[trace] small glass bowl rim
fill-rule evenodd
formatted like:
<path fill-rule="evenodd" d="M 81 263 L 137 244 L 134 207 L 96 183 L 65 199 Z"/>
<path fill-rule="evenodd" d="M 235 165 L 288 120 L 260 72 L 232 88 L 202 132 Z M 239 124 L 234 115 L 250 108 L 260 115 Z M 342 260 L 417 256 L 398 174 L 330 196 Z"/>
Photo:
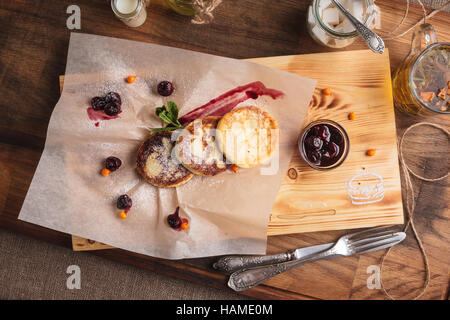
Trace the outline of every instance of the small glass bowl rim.
<path fill-rule="evenodd" d="M 338 123 L 332 120 L 326 119 L 319 119 L 310 123 L 303 129 L 298 141 L 298 146 L 300 154 L 302 158 L 311 168 L 323 171 L 333 169 L 339 166 L 344 162 L 347 157 L 350 150 L 350 140 L 348 135 L 345 129 Z M 304 141 L 306 136 L 310 129 L 319 124 L 325 124 L 330 125 L 336 128 L 342 135 L 344 139 L 344 145 L 346 146 L 344 151 L 341 156 L 337 162 L 327 167 L 318 166 L 311 163 L 307 157 L 305 148 L 304 147 Z"/>

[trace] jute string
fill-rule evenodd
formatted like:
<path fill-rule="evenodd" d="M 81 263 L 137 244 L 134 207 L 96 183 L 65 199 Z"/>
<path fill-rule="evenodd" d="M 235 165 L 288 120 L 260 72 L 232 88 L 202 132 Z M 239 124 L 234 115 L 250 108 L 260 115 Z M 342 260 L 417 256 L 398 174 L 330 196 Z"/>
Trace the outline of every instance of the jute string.
<path fill-rule="evenodd" d="M 411 26 L 403 32 L 397 35 L 393 35 L 403 24 L 408 16 L 410 4 L 410 0 L 406 0 L 406 8 L 403 16 L 401 20 L 397 26 L 391 31 L 386 34 L 391 37 L 383 37 L 384 40 L 392 40 L 403 37 L 404 36 L 411 31 L 420 24 L 425 23 L 427 19 L 429 19 L 439 12 L 443 10 L 449 5 L 450 5 L 450 0 L 445 3 L 440 7 L 427 14 L 425 7 L 421 0 L 417 0 L 421 6 L 423 13 L 423 18 Z"/>
<path fill-rule="evenodd" d="M 191 21 L 194 24 L 207 24 L 211 22 L 214 18 L 213 14 L 212 13 L 215 8 L 223 1 L 221 0 L 193 0 L 192 3 L 193 8 L 197 11 L 197 13 Z"/>
<path fill-rule="evenodd" d="M 192 3 L 193 8 L 198 12 L 191 21 L 194 24 L 207 24 L 211 22 L 214 18 L 212 13 L 215 8 L 223 1 L 221 0 L 193 0 Z M 417 0 L 421 6 L 424 14 L 424 17 L 413 25 L 403 32 L 397 35 L 383 38 L 386 40 L 393 40 L 402 37 L 408 33 L 421 23 L 426 23 L 426 20 L 429 19 L 449 5 L 450 1 L 448 1 L 443 5 L 437 9 L 434 10 L 427 15 L 426 10 L 421 0 Z M 403 24 L 407 17 L 409 12 L 410 0 L 406 0 L 407 3 L 405 12 L 399 24 L 390 32 L 386 35 L 391 35 L 395 33 Z"/>
<path fill-rule="evenodd" d="M 418 299 L 425 293 L 429 286 L 431 277 L 431 271 L 427 255 L 420 237 L 415 226 L 413 216 L 415 208 L 415 198 L 414 187 L 411 179 L 411 175 L 423 181 L 433 182 L 445 179 L 448 177 L 448 172 L 443 176 L 436 178 L 430 178 L 424 177 L 412 171 L 405 161 L 403 153 L 403 142 L 406 135 L 411 129 L 420 126 L 430 126 L 442 130 L 449 136 L 449 131 L 439 125 L 427 122 L 421 122 L 408 127 L 404 132 L 399 141 L 399 155 L 400 165 L 403 172 L 406 185 L 406 205 L 407 221 L 402 230 L 406 232 L 410 227 L 418 244 L 425 266 L 426 278 L 423 286 L 420 292 L 412 299 L 414 300 Z M 404 14 L 400 22 L 392 31 L 387 34 L 390 37 L 382 37 L 386 40 L 392 40 L 403 37 L 419 25 L 426 22 L 426 21 L 445 8 L 450 5 L 450 1 L 448 1 L 440 7 L 434 10 L 428 14 L 421 0 L 418 1 L 422 8 L 423 14 L 423 18 L 418 21 L 407 29 L 399 34 L 395 35 L 394 34 L 404 23 L 408 15 L 410 6 L 410 0 L 407 0 Z M 392 249 L 392 246 L 383 254 L 381 261 L 381 275 L 380 280 L 382 289 L 385 295 L 390 299 L 395 300 L 393 296 L 389 294 L 384 285 L 382 276 L 384 263 Z"/>
<path fill-rule="evenodd" d="M 407 133 L 414 128 L 421 126 L 430 126 L 441 130 L 449 136 L 450 134 L 447 129 L 437 124 L 426 122 L 421 122 L 410 126 L 403 133 L 399 141 L 399 157 L 401 168 L 402 168 L 406 185 L 406 203 L 407 221 L 403 228 L 404 233 L 411 227 L 411 229 L 417 242 L 421 252 L 425 266 L 426 277 L 424 285 L 419 294 L 414 297 L 413 300 L 419 299 L 426 291 L 429 285 L 431 277 L 431 273 L 428 258 L 421 239 L 419 236 L 415 226 L 413 216 L 415 208 L 415 196 L 413 184 L 411 179 L 411 175 L 423 181 L 434 182 L 448 178 L 449 172 L 440 177 L 434 178 L 428 178 L 415 173 L 406 163 L 403 153 L 403 145 L 404 139 Z M 385 260 L 393 247 L 390 247 L 382 257 L 381 264 L 381 272 L 380 280 L 382 289 L 385 295 L 391 300 L 395 300 L 395 298 L 389 294 L 385 288 L 382 275 L 383 273 L 383 268 Z"/>

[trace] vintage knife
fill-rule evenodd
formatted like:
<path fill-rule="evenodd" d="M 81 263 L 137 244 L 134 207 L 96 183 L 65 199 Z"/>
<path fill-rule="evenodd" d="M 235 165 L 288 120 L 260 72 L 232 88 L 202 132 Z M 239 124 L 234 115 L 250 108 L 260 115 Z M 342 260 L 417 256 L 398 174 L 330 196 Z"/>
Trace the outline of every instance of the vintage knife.
<path fill-rule="evenodd" d="M 267 264 L 277 263 L 284 262 L 292 260 L 296 260 L 323 251 L 327 250 L 332 247 L 335 243 L 328 243 L 326 244 L 316 245 L 297 249 L 290 252 L 277 254 L 273 255 L 253 256 L 228 256 L 220 258 L 217 262 L 212 265 L 214 269 L 226 272 L 233 272 L 245 268 Z"/>

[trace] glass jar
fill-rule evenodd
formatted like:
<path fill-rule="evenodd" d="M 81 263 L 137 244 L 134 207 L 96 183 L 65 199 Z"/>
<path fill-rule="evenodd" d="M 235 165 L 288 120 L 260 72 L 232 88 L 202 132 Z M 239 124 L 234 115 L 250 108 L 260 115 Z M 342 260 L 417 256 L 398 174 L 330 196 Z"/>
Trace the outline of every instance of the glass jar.
<path fill-rule="evenodd" d="M 314 40 L 320 44 L 328 47 L 337 48 L 345 47 L 353 43 L 358 34 L 349 21 L 330 0 L 314 0 L 308 9 L 307 20 L 307 29 Z M 370 28 L 373 28 L 375 19 L 378 12 L 373 0 L 340 0 L 341 4 L 360 21 Z"/>
<path fill-rule="evenodd" d="M 166 0 L 166 2 L 172 10 L 182 15 L 191 16 L 195 15 L 197 12 L 193 6 L 192 4 L 192 0 Z"/>
<path fill-rule="evenodd" d="M 147 18 L 146 5 L 146 0 L 111 0 L 111 6 L 113 11 L 117 18 L 127 25 L 131 27 L 137 27 L 143 24 Z"/>
<path fill-rule="evenodd" d="M 438 113 L 443 114 L 450 114 L 450 43 L 446 42 L 437 42 L 437 36 L 431 24 L 423 24 L 414 31 L 411 43 L 411 51 L 396 71 L 393 80 L 393 94 L 395 105 L 397 109 L 411 114 L 430 115 Z M 422 48 L 422 39 L 425 39 L 425 49 Z"/>
<path fill-rule="evenodd" d="M 347 133 L 343 127 L 334 121 L 326 119 L 321 119 L 310 123 L 303 130 L 298 141 L 298 146 L 300 154 L 304 161 L 312 168 L 318 170 L 329 170 L 340 166 L 346 158 L 350 149 L 350 141 Z"/>

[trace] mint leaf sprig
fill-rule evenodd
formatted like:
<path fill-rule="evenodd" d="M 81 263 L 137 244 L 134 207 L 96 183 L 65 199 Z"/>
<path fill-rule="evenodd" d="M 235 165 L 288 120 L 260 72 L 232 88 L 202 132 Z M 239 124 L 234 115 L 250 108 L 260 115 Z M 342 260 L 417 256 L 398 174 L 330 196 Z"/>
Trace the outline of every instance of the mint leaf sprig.
<path fill-rule="evenodd" d="M 157 128 L 150 131 L 150 134 L 153 134 L 157 132 L 166 131 L 170 131 L 178 129 L 183 127 L 182 126 L 178 119 L 178 114 L 179 110 L 177 106 L 174 102 L 170 101 L 167 102 L 167 107 L 164 105 L 161 107 L 156 108 L 155 113 L 157 117 L 158 117 L 166 123 L 170 125 L 169 126 L 161 128 Z"/>

